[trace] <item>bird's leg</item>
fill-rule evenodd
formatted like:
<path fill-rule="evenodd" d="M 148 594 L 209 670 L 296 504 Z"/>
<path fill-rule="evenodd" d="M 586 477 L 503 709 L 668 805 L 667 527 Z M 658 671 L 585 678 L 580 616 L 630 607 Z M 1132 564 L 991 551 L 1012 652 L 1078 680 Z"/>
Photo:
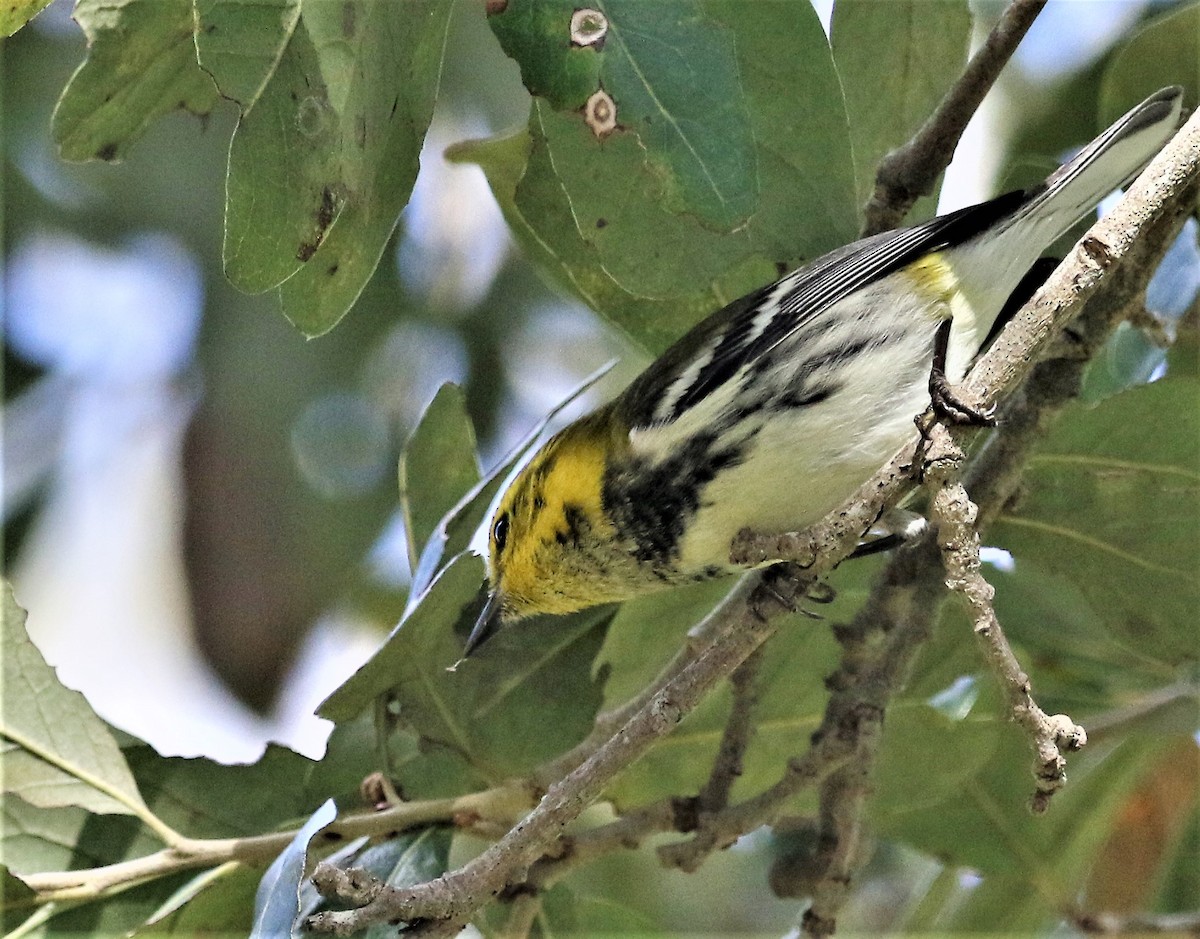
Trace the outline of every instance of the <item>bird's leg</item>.
<path fill-rule="evenodd" d="M 928 386 L 934 415 L 951 423 L 990 427 L 996 425 L 996 420 L 991 409 L 981 410 L 964 402 L 955 391 L 946 375 L 947 358 L 953 319 L 947 318 L 940 323 L 935 337 L 934 352 Z"/>

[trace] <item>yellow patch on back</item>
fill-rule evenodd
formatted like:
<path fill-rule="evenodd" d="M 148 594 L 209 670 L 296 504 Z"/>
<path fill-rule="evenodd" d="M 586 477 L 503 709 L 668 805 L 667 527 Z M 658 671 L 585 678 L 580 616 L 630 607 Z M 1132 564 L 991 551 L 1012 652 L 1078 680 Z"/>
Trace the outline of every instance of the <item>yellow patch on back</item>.
<path fill-rule="evenodd" d="M 938 319 L 945 319 L 951 315 L 951 302 L 960 291 L 959 281 L 951 266 L 940 253 L 935 252 L 925 256 L 910 264 L 902 270 L 910 279 L 917 290 L 934 302 L 930 311 L 936 314 Z"/>

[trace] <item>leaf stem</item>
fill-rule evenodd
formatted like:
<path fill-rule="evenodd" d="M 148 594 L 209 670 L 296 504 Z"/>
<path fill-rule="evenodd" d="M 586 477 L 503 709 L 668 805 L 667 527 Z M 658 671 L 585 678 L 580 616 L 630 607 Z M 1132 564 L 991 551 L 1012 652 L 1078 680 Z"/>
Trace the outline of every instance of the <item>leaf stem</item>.
<path fill-rule="evenodd" d="M 297 829 L 244 838 L 194 839 L 178 836 L 175 843 L 153 854 L 91 869 L 18 875 L 35 892 L 38 902 L 92 900 L 119 892 L 135 884 L 184 870 L 208 867 L 230 862 L 263 863 L 273 858 L 289 844 Z M 453 798 L 401 803 L 382 811 L 354 814 L 338 820 L 322 833 L 324 837 L 351 839 L 365 835 L 376 836 L 436 823 L 460 823 L 471 827 L 481 821 L 510 825 L 533 804 L 533 794 L 524 784 L 514 783 L 509 785 Z"/>
<path fill-rule="evenodd" d="M 172 846 L 187 840 L 148 808 L 136 792 L 131 794 L 86 770 L 65 761 L 57 754 L 41 746 L 38 742 L 7 726 L 0 734 L 28 752 L 105 795 L 126 808 L 156 834 L 165 845 Z"/>

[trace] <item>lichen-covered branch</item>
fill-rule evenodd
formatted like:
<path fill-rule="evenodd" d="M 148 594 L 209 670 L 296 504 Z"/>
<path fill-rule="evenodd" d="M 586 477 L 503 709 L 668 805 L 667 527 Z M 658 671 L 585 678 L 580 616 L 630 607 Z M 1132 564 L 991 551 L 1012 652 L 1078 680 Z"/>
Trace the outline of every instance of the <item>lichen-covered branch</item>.
<path fill-rule="evenodd" d="M 1062 752 L 1078 750 L 1086 744 L 1086 732 L 1066 715 L 1047 715 L 1033 699 L 1031 684 L 1007 641 L 993 607 L 994 590 L 981 573 L 980 542 L 977 526 L 978 509 L 970 499 L 960 479 L 964 454 L 950 439 L 945 427 L 932 427 L 925 483 L 933 490 L 930 515 L 936 530 L 946 572 L 947 587 L 964 599 L 980 646 L 1000 685 L 1010 717 L 1025 730 L 1035 754 L 1034 771 L 1036 786 L 1030 806 L 1035 813 L 1045 812 L 1053 795 L 1066 783 L 1066 762 Z"/>

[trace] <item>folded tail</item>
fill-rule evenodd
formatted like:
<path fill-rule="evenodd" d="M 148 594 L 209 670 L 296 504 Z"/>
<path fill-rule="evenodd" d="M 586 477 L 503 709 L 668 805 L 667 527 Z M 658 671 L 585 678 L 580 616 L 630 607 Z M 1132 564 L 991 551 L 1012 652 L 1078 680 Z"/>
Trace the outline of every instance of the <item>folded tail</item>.
<path fill-rule="evenodd" d="M 1182 88 L 1175 86 L 1160 90 L 1129 111 L 1046 179 L 1042 186 L 1030 191 L 1028 200 L 1001 229 L 1015 228 L 1042 245 L 1038 253 L 1052 243 L 1111 192 L 1132 180 L 1173 135 L 1179 124 L 1182 105 Z"/>
<path fill-rule="evenodd" d="M 1131 181 L 1172 137 L 1179 124 L 1182 107 L 1182 88 L 1170 87 L 1158 91 L 1122 117 L 1048 177 L 1042 184 L 1026 192 L 1023 200 L 1010 215 L 951 250 L 953 267 L 974 314 L 971 328 L 975 344 L 982 341 L 1005 302 L 1041 255 L 1061 236 L 1111 192 Z"/>

